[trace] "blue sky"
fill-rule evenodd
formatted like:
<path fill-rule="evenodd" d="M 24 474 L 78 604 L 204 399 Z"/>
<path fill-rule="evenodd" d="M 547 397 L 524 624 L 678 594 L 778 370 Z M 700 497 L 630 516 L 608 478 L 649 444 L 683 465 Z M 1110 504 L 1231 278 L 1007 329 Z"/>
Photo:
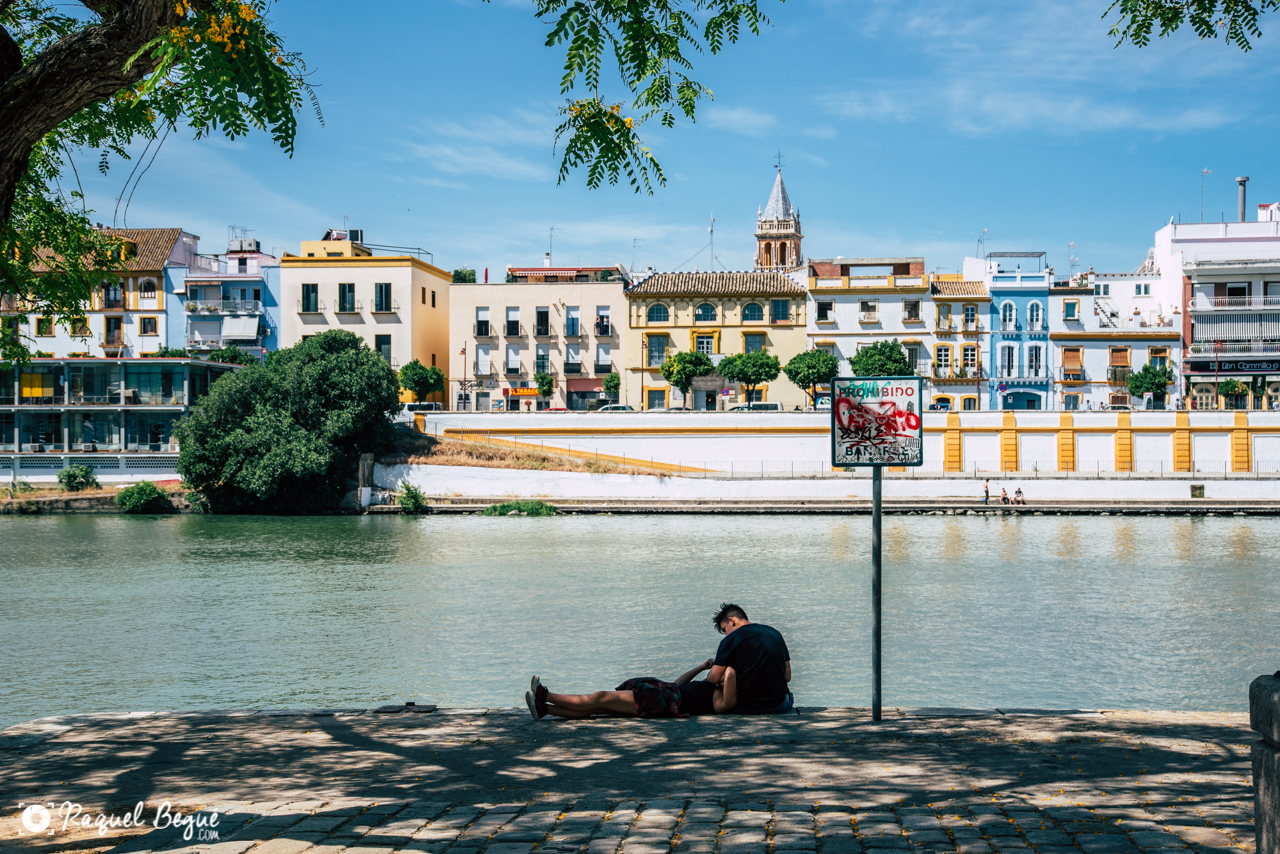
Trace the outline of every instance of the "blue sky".
<path fill-rule="evenodd" d="M 633 264 L 640 268 L 709 269 L 707 226 L 714 211 L 718 263 L 729 269 L 750 268 L 756 211 L 767 199 L 778 149 L 791 199 L 801 211 L 808 257 L 924 255 L 928 269 L 954 273 L 987 228 L 987 251 L 1044 250 L 1060 273 L 1066 270 L 1069 243 L 1083 268 L 1133 270 L 1168 217 L 1199 219 L 1201 169 L 1210 168 L 1204 187 L 1204 218 L 1235 217 L 1235 175 L 1251 175 L 1249 202 L 1280 201 L 1273 106 L 1280 77 L 1280 15 L 1263 20 L 1264 35 L 1250 54 L 1183 34 L 1142 49 L 1111 46 L 1102 2 L 972 2 L 968 0 L 761 0 L 774 26 L 715 57 L 700 57 L 695 76 L 716 93 L 695 124 L 646 129 L 645 136 L 670 178 L 651 198 L 617 187 L 588 191 L 581 173 L 557 187 L 553 143 L 562 53 L 542 46 L 546 27 L 532 16 L 530 0 L 390 0 L 364 3 L 282 0 L 272 18 L 313 69 L 326 124 L 304 112 L 296 156 L 285 157 L 261 134 L 235 141 L 170 136 L 136 192 L 127 216 L 130 226 L 180 226 L 201 235 L 203 251 L 223 251 L 228 224 L 246 225 L 265 247 L 291 251 L 349 216 L 370 242 L 425 247 L 444 268 L 539 264 L 553 225 L 556 264 Z M 87 155 L 78 165 L 97 220 L 110 223 L 128 168 L 92 177 Z"/>

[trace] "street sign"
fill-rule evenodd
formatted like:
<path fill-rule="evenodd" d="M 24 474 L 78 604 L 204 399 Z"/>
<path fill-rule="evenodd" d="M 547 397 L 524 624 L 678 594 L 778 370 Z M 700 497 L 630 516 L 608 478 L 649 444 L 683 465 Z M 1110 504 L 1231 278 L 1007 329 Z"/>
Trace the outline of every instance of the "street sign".
<path fill-rule="evenodd" d="M 832 460 L 835 467 L 872 466 L 872 567 L 871 590 L 872 618 L 872 720 L 882 720 L 882 483 L 884 466 L 919 466 L 923 465 L 922 418 L 922 379 L 918 377 L 859 377 L 832 379 Z"/>
<path fill-rule="evenodd" d="M 921 466 L 923 462 L 922 422 L 921 418 L 922 380 L 918 377 L 834 378 L 832 409 L 832 464 L 836 467 L 865 466 Z"/>

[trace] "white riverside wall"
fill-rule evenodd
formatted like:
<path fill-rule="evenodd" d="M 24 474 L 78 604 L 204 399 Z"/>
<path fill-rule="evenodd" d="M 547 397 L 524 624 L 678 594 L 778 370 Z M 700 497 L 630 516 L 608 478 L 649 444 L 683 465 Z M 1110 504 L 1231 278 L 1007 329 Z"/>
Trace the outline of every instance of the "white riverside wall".
<path fill-rule="evenodd" d="M 396 491 L 406 481 L 432 497 L 583 499 L 712 500 L 723 499 L 757 499 L 786 501 L 790 499 L 871 500 L 871 479 L 719 480 L 677 477 L 638 476 L 451 466 L 412 465 L 404 464 L 387 466 L 375 465 L 375 486 Z M 1012 494 L 1021 485 L 1029 504 L 1075 500 L 1158 501 L 1190 499 L 1190 480 L 1049 480 L 992 478 L 990 484 L 993 501 L 997 501 L 1002 487 Z M 981 499 L 983 481 L 971 479 L 900 479 L 889 477 L 883 481 L 883 496 L 888 499 Z M 1280 500 L 1280 480 L 1205 480 L 1206 499 L 1237 500 Z"/>

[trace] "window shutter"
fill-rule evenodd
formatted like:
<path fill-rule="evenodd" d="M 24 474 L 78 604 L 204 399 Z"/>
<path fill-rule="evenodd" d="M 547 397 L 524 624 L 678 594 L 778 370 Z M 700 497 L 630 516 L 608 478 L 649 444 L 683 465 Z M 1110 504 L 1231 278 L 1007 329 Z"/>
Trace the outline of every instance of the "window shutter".
<path fill-rule="evenodd" d="M 1077 369 L 1081 368 L 1082 352 L 1081 348 L 1064 348 L 1063 353 L 1064 367 L 1070 369 Z"/>
<path fill-rule="evenodd" d="M 1129 353 L 1127 349 L 1123 348 L 1111 348 L 1109 354 L 1110 360 L 1109 365 L 1112 367 L 1128 367 L 1129 363 Z"/>

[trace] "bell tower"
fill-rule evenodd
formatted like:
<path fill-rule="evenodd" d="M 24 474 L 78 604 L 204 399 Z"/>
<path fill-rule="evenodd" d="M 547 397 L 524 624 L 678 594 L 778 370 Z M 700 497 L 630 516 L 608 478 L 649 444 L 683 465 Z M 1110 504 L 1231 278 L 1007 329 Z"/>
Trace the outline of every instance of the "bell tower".
<path fill-rule="evenodd" d="M 779 167 L 768 202 L 762 211 L 758 211 L 757 237 L 757 253 L 755 261 L 755 270 L 785 272 L 799 267 L 803 264 L 801 248 L 802 238 L 800 217 L 798 209 L 793 210 Z"/>

